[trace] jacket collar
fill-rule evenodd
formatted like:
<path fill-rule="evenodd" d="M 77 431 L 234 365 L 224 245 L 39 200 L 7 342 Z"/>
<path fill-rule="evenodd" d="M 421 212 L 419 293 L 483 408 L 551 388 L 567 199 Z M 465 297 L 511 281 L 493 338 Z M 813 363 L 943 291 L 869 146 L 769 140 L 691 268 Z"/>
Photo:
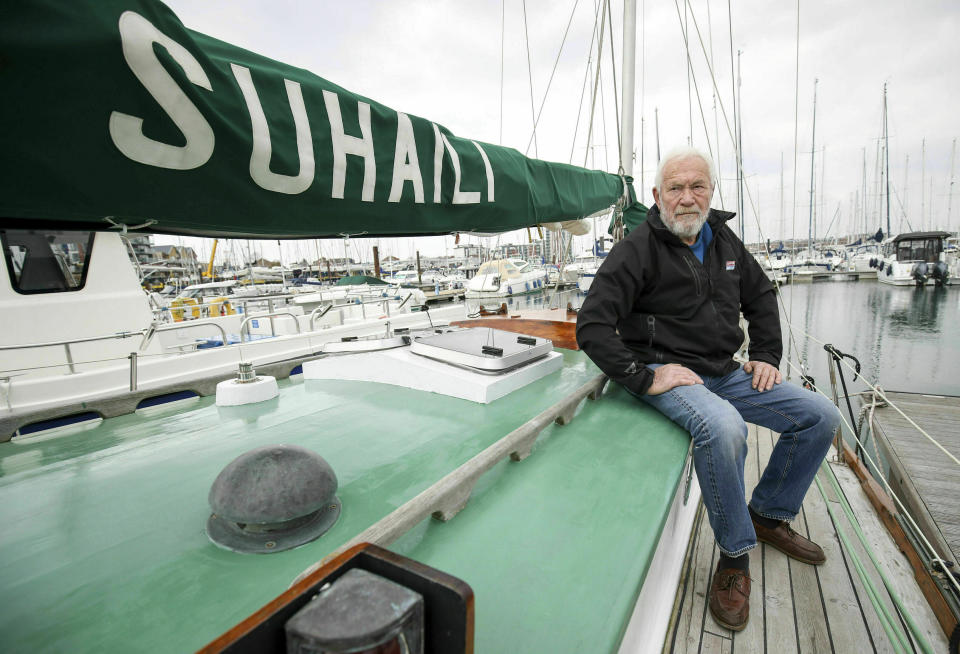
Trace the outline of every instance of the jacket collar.
<path fill-rule="evenodd" d="M 673 244 L 686 246 L 686 244 L 669 230 L 663 222 L 658 205 L 654 204 L 648 209 L 647 220 L 654 234 L 659 238 L 665 242 Z M 735 217 L 736 213 L 711 208 L 708 217 L 707 222 L 715 234 L 728 221 Z"/>

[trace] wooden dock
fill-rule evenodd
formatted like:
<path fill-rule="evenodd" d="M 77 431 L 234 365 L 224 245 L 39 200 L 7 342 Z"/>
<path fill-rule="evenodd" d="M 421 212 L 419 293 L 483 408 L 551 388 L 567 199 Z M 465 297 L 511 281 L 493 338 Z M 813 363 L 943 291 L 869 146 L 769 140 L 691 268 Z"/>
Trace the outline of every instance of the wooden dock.
<path fill-rule="evenodd" d="M 832 485 L 823 469 L 817 474 L 828 498 L 824 499 L 815 483 L 808 492 L 801 513 L 793 524 L 794 529 L 822 545 L 828 561 L 820 567 L 793 561 L 774 548 L 761 544 L 750 552 L 751 596 L 751 617 L 744 631 L 733 632 L 716 624 L 707 606 L 709 585 L 717 562 L 717 548 L 702 506 L 698 515 L 688 557 L 676 596 L 673 619 L 662 650 L 666 653 L 782 653 L 831 652 L 897 652 L 886 634 L 849 555 L 842 549 L 837 530 L 827 510 L 828 501 L 844 532 L 852 542 L 888 610 L 897 617 L 896 608 L 846 520 Z M 854 474 L 846 465 L 831 463 L 842 489 L 885 572 L 934 651 L 947 651 L 947 640 L 913 576 L 910 566 L 878 518 Z M 748 495 L 769 457 L 777 434 L 751 425 L 745 477 Z"/>
<path fill-rule="evenodd" d="M 890 467 L 889 483 L 915 519 L 927 538 L 945 560 L 953 560 L 956 571 L 960 546 L 960 467 L 892 407 L 880 406 L 875 409 L 873 424 L 881 454 Z M 886 397 L 898 407 L 953 455 L 960 458 L 960 398 L 908 393 L 886 392 Z"/>
<path fill-rule="evenodd" d="M 787 276 L 790 284 L 805 283 L 814 283 L 834 281 L 857 281 L 862 278 L 865 279 L 876 279 L 876 273 L 862 273 L 850 271 L 839 271 L 841 270 L 829 271 L 824 270 L 822 271 L 788 273 Z"/>
<path fill-rule="evenodd" d="M 461 287 L 462 288 L 443 289 L 437 292 L 434 286 L 423 286 L 422 289 L 426 297 L 426 302 L 429 303 L 458 300 L 463 298 L 465 294 L 465 289 Z"/>

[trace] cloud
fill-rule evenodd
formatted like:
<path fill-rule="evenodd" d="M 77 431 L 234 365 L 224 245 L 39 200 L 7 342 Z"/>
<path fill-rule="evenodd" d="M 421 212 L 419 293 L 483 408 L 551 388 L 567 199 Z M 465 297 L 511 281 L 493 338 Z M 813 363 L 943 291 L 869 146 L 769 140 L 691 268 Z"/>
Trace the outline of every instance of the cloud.
<path fill-rule="evenodd" d="M 931 219 L 945 222 L 952 142 L 959 135 L 960 78 L 955 69 L 960 59 L 960 4 L 947 0 L 894 3 L 812 0 L 800 4 L 799 74 L 797 81 L 797 4 L 752 0 L 732 4 L 733 67 L 740 54 L 744 167 L 756 210 L 749 210 L 747 241 L 758 238 L 755 212 L 766 235 L 780 238 L 780 157 L 783 152 L 786 213 L 806 217 L 809 207 L 813 80 L 818 77 L 815 189 L 824 224 L 840 208 L 839 234 L 854 225 L 850 199 L 863 192 L 864 157 L 867 165 L 867 197 L 859 199 L 861 206 L 876 206 L 876 146 L 882 130 L 882 87 L 888 82 L 891 181 L 911 214 L 919 213 L 922 200 Z M 399 110 L 429 118 L 466 137 L 495 142 L 526 150 L 533 124 L 522 11 L 520 3 L 358 0 L 350 3 L 243 0 L 171 0 L 168 4 L 189 27 L 311 71 Z M 642 32 L 638 37 L 635 146 L 638 158 L 643 147 L 643 175 L 649 187 L 656 164 L 655 108 L 662 150 L 686 140 L 691 131 L 696 146 L 718 148 L 721 178 L 734 180 L 733 146 L 720 105 L 733 120 L 731 45 L 726 3 L 692 0 L 687 10 L 691 62 L 705 115 L 701 116 L 695 92 L 688 92 L 687 55 L 677 9 L 673 3 L 643 3 Z M 592 79 L 597 60 L 588 61 L 595 2 L 526 0 L 534 112 L 539 110 L 555 60 L 558 64 L 537 132 L 537 153 L 544 159 L 591 165 L 614 171 L 618 160 L 614 112 L 620 101 L 612 92 L 609 36 L 604 43 L 602 113 L 598 108 L 592 151 L 585 148 L 589 93 L 581 104 L 585 79 Z M 714 115 L 714 87 L 691 15 L 713 57 L 718 107 Z M 615 54 L 619 57 L 622 9 L 618 2 L 612 11 Z M 560 43 L 575 4 L 574 19 L 561 57 L 556 61 Z M 960 196 L 953 201 L 952 229 L 960 225 Z M 924 186 L 921 190 L 921 143 L 926 140 Z M 728 180 L 723 191 L 729 204 L 736 184 Z M 504 58 L 502 96 L 500 76 L 501 28 Z M 436 239 L 423 246 L 442 250 Z M 397 251 L 412 249 L 400 240 Z"/>

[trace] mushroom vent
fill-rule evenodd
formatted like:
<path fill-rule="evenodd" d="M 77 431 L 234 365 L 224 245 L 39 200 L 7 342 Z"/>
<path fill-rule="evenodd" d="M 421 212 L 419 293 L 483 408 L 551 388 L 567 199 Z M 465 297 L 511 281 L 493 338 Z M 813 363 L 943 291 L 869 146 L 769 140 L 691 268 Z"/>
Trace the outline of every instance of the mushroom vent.
<path fill-rule="evenodd" d="M 225 549 L 248 553 L 267 553 L 291 549 L 316 539 L 328 530 L 340 516 L 341 502 L 335 495 L 338 485 L 334 471 L 321 456 L 305 448 L 289 445 L 268 445 L 246 452 L 229 463 L 218 475 L 210 490 L 208 500 L 213 512 L 207 522 L 207 533 L 212 542 Z"/>

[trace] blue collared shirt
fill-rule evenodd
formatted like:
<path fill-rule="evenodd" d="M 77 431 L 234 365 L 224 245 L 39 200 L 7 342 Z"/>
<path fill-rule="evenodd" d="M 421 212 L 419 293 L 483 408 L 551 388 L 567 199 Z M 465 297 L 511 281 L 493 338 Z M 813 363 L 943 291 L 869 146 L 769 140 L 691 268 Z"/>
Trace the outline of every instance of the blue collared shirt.
<path fill-rule="evenodd" d="M 695 255 L 701 263 L 703 262 L 705 251 L 712 239 L 713 233 L 709 223 L 704 223 L 700 233 L 695 243 L 689 246 Z"/>

